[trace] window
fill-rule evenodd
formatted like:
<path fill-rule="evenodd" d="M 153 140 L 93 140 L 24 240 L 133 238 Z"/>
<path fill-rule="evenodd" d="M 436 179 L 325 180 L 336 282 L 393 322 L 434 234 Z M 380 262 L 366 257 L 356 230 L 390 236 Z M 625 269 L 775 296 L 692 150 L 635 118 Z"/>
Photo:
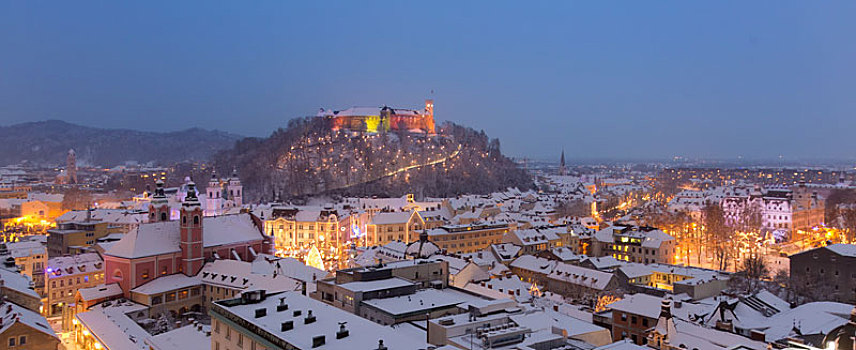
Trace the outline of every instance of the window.
<path fill-rule="evenodd" d="M 27 340 L 26 336 L 20 336 L 19 339 L 18 344 L 21 345 L 26 345 L 27 341 Z"/>
<path fill-rule="evenodd" d="M 15 337 L 11 337 L 8 339 L 8 343 L 9 347 L 14 347 L 16 344 L 16 339 Z"/>
<path fill-rule="evenodd" d="M 243 336 L 240 332 L 238 335 L 237 344 L 237 345 L 239 348 L 243 348 Z"/>
<path fill-rule="evenodd" d="M 198 225 L 199 224 L 199 220 L 200 220 L 198 215 L 195 215 L 193 219 L 193 223 L 194 225 Z"/>

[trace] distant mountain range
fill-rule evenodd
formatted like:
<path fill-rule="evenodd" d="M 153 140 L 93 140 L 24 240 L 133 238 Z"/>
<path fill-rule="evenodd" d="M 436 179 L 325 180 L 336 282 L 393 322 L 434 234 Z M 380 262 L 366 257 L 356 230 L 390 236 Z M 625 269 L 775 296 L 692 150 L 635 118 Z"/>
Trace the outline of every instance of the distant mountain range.
<path fill-rule="evenodd" d="M 157 164 L 168 164 L 181 161 L 207 160 L 216 152 L 232 148 L 240 136 L 220 131 L 194 128 L 181 131 L 160 133 L 119 129 L 107 129 L 87 127 L 56 120 L 24 123 L 7 126 L 0 126 L 0 165 L 16 164 L 25 161 L 39 165 L 49 166 L 64 165 L 68 150 L 73 148 L 77 155 L 78 163 L 102 166 L 115 166 L 130 160 L 142 163 L 153 162 Z"/>

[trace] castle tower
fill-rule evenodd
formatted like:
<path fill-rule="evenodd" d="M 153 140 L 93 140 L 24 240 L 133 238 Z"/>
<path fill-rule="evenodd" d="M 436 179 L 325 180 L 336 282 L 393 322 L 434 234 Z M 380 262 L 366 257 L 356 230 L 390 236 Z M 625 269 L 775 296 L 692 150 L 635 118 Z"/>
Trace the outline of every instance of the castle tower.
<path fill-rule="evenodd" d="M 222 188 L 221 184 L 219 180 L 216 176 L 216 171 L 212 171 L 212 174 L 207 186 L 206 191 L 207 195 L 206 202 L 206 208 L 208 212 L 208 215 L 216 215 L 220 213 L 220 209 L 222 209 Z"/>
<path fill-rule="evenodd" d="M 169 221 L 170 217 L 170 210 L 167 198 L 164 192 L 164 183 L 161 179 L 156 182 L 156 188 L 149 206 L 149 222 L 160 222 Z"/>
<path fill-rule="evenodd" d="M 433 99 L 426 99 L 425 102 L 425 112 L 424 110 L 425 127 L 431 134 L 435 133 L 434 110 L 434 106 Z"/>
<path fill-rule="evenodd" d="M 204 262 L 203 255 L 203 215 L 201 207 L 195 191 L 195 183 L 191 182 L 188 185 L 187 194 L 181 208 L 180 221 L 180 246 L 181 256 L 180 269 L 186 276 L 194 276 L 201 269 Z"/>
<path fill-rule="evenodd" d="M 235 206 L 239 208 L 242 207 L 242 185 L 238 176 L 236 169 L 233 169 L 232 175 L 228 181 L 227 188 L 229 196 L 232 200 Z"/>
<path fill-rule="evenodd" d="M 67 159 L 66 170 L 68 177 L 68 183 L 73 184 L 78 183 L 77 173 L 76 158 L 76 152 L 71 148 L 68 152 Z"/>

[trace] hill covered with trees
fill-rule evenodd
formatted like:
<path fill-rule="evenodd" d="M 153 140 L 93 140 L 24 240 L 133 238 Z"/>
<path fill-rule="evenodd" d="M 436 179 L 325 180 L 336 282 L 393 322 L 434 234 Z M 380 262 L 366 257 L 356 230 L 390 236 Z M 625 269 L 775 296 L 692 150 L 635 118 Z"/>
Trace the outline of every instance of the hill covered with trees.
<path fill-rule="evenodd" d="M 501 153 L 499 140 L 490 138 L 483 132 L 451 123 L 441 124 L 436 135 L 402 131 L 382 133 L 370 133 L 346 131 L 333 131 L 322 118 L 293 118 L 286 128 L 277 130 L 269 138 L 247 138 L 237 142 L 233 149 L 220 152 L 212 158 L 217 170 L 226 172 L 237 169 L 244 184 L 245 195 L 250 200 L 267 200 L 297 198 L 310 195 L 399 196 L 410 193 L 420 196 L 452 196 L 464 193 L 487 193 L 512 187 L 527 189 L 534 187 L 529 175 Z"/>

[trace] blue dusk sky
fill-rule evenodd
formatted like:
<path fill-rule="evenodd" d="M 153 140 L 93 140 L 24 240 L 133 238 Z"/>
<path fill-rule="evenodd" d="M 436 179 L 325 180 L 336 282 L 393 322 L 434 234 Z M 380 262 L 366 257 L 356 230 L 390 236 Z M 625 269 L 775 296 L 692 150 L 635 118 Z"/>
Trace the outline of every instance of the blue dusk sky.
<path fill-rule="evenodd" d="M 420 1 L 222 1 L 1 1 L 0 9 L 0 125 L 52 119 L 98 127 L 172 131 L 192 127 L 222 130 L 249 136 L 266 136 L 293 117 L 313 115 L 320 107 L 342 109 L 355 105 L 421 108 L 424 98 L 435 98 L 435 117 L 480 129 L 501 140 L 505 154 L 555 159 L 563 147 L 569 158 L 663 158 L 675 156 L 734 159 L 739 155 L 760 158 L 854 158 L 856 151 L 856 1 Z"/>

